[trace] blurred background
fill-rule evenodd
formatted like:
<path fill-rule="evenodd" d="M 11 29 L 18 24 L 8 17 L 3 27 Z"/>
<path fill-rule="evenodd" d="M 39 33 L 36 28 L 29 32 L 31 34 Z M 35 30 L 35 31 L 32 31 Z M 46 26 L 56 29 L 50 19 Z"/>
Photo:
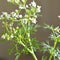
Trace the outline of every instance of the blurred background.
<path fill-rule="evenodd" d="M 49 24 L 50 25 L 58 26 L 59 25 L 60 27 L 60 22 L 58 18 L 58 15 L 60 15 L 60 0 L 36 0 L 37 4 L 42 6 L 41 11 L 42 9 L 41 15 L 43 16 L 39 17 L 38 16 L 38 20 L 37 18 L 39 24 L 42 25 L 45 23 Z M 4 43 L 0 43 L 0 60 L 14 60 L 14 55 L 9 56 L 8 53 L 8 48 L 10 47 L 9 43 L 11 42 L 2 42 Z M 13 5 L 9 3 L 7 3 L 7 0 L 0 0 L 0 15 L 2 11 L 3 13 L 3 11 L 6 12 L 11 12 L 18 8 L 18 7 Z M 33 36 L 37 38 L 37 40 L 42 41 L 43 41 L 47 40 L 50 32 L 48 31 L 50 30 L 46 30 L 42 28 L 39 28 L 38 30 Z M 28 59 L 33 60 L 31 56 L 32 55 L 22 55 L 20 60 L 30 60 Z M 2 28 L 2 24 L 0 21 L 0 36 L 1 36 L 3 29 Z M 41 53 L 37 52 L 36 54 L 39 60 L 41 59 Z M 29 0 L 28 2 L 32 1 L 33 0 Z"/>

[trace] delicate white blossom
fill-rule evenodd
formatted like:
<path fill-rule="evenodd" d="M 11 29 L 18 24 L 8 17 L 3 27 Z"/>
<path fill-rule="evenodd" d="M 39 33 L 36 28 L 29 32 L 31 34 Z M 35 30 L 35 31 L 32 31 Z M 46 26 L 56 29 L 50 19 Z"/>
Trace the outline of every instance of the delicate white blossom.
<path fill-rule="evenodd" d="M 60 18 L 60 16 L 57 17 Z"/>
<path fill-rule="evenodd" d="M 19 10 L 16 9 L 15 12 L 18 13 L 19 13 Z"/>
<path fill-rule="evenodd" d="M 28 15 L 26 13 L 24 17 L 28 17 Z"/>
<path fill-rule="evenodd" d="M 10 38 L 10 36 L 6 33 L 4 34 L 3 34 L 1 38 L 5 39 L 6 37 L 8 41 Z"/>
<path fill-rule="evenodd" d="M 19 17 L 22 18 L 22 15 L 20 13 Z"/>
<path fill-rule="evenodd" d="M 21 5 L 19 5 L 19 9 L 23 9 L 26 8 Z"/>
<path fill-rule="evenodd" d="M 7 12 L 2 12 L 3 15 L 7 15 Z"/>
<path fill-rule="evenodd" d="M 18 25 L 16 28 L 17 29 L 19 29 Z"/>
<path fill-rule="evenodd" d="M 6 12 L 2 12 L 2 16 L 1 14 L 0 18 L 6 17 L 8 20 L 10 18 L 10 14 L 9 14 Z"/>
<path fill-rule="evenodd" d="M 15 12 L 11 12 L 12 17 L 15 17 L 16 15 L 16 13 Z"/>
<path fill-rule="evenodd" d="M 14 30 L 14 34 L 18 33 L 17 32 L 17 30 Z"/>
<path fill-rule="evenodd" d="M 38 20 L 34 19 L 33 18 L 32 23 L 36 24 L 38 22 L 36 21 Z"/>
<path fill-rule="evenodd" d="M 36 4 L 34 0 L 28 5 L 35 7 L 36 7 Z"/>
<path fill-rule="evenodd" d="M 2 12 L 2 15 L 8 17 L 8 13 L 6 12 Z"/>
<path fill-rule="evenodd" d="M 1 14 L 0 19 L 3 18 L 3 14 L 2 16 Z"/>
<path fill-rule="evenodd" d="M 33 1 L 32 3 L 31 1 L 31 5 L 35 7 L 36 7 L 36 4 L 34 0 Z"/>
<path fill-rule="evenodd" d="M 5 39 L 5 35 L 4 34 L 0 37 L 4 39 Z"/>
<path fill-rule="evenodd" d="M 37 6 L 37 12 L 41 12 L 41 6 Z"/>
<path fill-rule="evenodd" d="M 26 5 L 26 8 L 28 8 L 28 5 Z"/>
<path fill-rule="evenodd" d="M 10 2 L 12 0 L 7 0 L 7 2 Z"/>
<path fill-rule="evenodd" d="M 32 23 L 36 24 L 37 22 L 36 18 L 31 18 L 29 19 L 33 22 Z"/>
<path fill-rule="evenodd" d="M 12 33 L 10 37 L 13 38 L 14 37 Z"/>
<path fill-rule="evenodd" d="M 35 18 L 37 18 L 37 15 L 34 15 Z"/>
<path fill-rule="evenodd" d="M 58 32 L 60 31 L 60 29 L 58 25 L 54 30 Z"/>

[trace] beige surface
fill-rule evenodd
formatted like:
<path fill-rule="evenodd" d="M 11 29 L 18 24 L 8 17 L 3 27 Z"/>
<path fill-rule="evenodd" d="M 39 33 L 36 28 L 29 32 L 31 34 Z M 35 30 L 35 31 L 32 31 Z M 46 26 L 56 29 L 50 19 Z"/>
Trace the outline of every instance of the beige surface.
<path fill-rule="evenodd" d="M 50 24 L 50 25 L 53 24 L 53 25 L 57 26 L 57 25 L 60 25 L 60 22 L 59 19 L 57 17 L 60 14 L 60 0 L 41 0 L 39 1 L 37 0 L 37 2 L 40 5 L 40 2 L 42 6 L 42 17 L 39 17 L 38 21 L 39 20 L 39 24 L 41 24 L 42 25 L 44 23 Z M 6 60 L 14 60 L 13 56 L 10 56 L 8 55 L 7 50 L 9 46 L 9 43 L 7 42 L 2 44 L 2 43 L 0 43 L 0 57 L 2 57 L 5 58 Z M 0 15 L 2 11 L 7 11 L 10 12 L 16 9 L 17 7 L 16 7 L 6 2 L 6 0 L 0 0 Z M 48 38 L 47 38 L 49 34 L 49 30 L 46 31 L 46 30 L 40 29 L 34 35 L 39 41 L 42 41 L 42 40 L 47 40 Z M 29 60 L 29 59 L 32 60 L 30 55 L 27 56 L 27 55 L 23 55 L 20 60 Z M 3 29 L 2 29 L 1 25 L 0 25 L 0 36 L 1 36 L 1 33 Z M 41 56 L 40 53 L 37 54 L 38 57 L 39 59 L 40 60 L 40 56 Z M 2 23 L 0 22 L 0 24 Z M 23 59 L 23 58 L 25 58 Z M 30 1 L 30 0 L 29 0 Z M 41 1 L 41 2 L 40 1 Z"/>

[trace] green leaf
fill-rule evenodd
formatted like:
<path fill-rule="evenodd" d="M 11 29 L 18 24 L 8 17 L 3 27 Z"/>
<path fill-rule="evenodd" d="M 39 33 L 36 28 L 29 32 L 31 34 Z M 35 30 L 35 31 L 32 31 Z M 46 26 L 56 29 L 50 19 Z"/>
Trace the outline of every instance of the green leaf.
<path fill-rule="evenodd" d="M 28 9 L 26 9 L 26 13 L 30 16 L 32 12 Z"/>
<path fill-rule="evenodd" d="M 42 50 L 44 54 L 47 50 L 48 51 L 49 48 L 50 50 L 50 46 L 48 41 L 44 42 L 42 42 L 41 45 L 41 52 Z"/>
<path fill-rule="evenodd" d="M 14 47 L 10 48 L 9 47 L 8 52 L 10 56 L 13 52 L 14 50 Z"/>
<path fill-rule="evenodd" d="M 57 40 L 57 42 L 60 42 L 60 37 L 58 37 Z"/>
<path fill-rule="evenodd" d="M 20 0 L 15 0 L 15 3 L 18 4 L 20 3 Z"/>
<path fill-rule="evenodd" d="M 32 39 L 31 41 L 34 52 L 35 51 L 40 49 L 40 45 L 38 41 L 36 39 Z"/>
<path fill-rule="evenodd" d="M 23 0 L 21 1 L 25 4 L 27 0 Z"/>
<path fill-rule="evenodd" d="M 14 0 L 6 0 L 9 2 L 14 3 Z"/>
<path fill-rule="evenodd" d="M 52 25 L 44 24 L 44 28 L 46 29 L 50 29 L 52 32 L 54 30 L 54 26 Z"/>
<path fill-rule="evenodd" d="M 42 60 L 47 60 L 47 56 L 42 56 Z"/>
<path fill-rule="evenodd" d="M 31 9 L 32 13 L 36 13 L 36 8 L 32 6 L 31 5 Z"/>
<path fill-rule="evenodd" d="M 26 48 L 23 48 L 22 51 L 23 54 L 28 54 L 29 52 L 29 50 L 28 52 Z"/>

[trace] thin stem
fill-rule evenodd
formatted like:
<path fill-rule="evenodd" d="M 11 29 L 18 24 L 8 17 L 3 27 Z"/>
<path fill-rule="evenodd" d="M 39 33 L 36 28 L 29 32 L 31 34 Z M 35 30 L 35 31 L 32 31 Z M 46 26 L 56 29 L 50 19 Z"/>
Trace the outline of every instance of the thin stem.
<path fill-rule="evenodd" d="M 30 22 L 29 20 L 28 27 L 28 32 L 29 30 L 28 34 L 28 38 L 30 43 L 31 49 L 33 52 L 33 49 L 30 37 Z"/>
<path fill-rule="evenodd" d="M 49 58 L 49 60 L 51 60 L 53 55 L 51 54 Z"/>
<path fill-rule="evenodd" d="M 34 60 L 38 60 L 33 50 L 32 52 L 21 40 L 20 43 L 23 47 L 25 47 L 29 52 L 30 53 L 31 53 L 34 59 Z"/>
<path fill-rule="evenodd" d="M 38 60 L 34 52 L 33 51 L 32 55 L 34 59 L 34 60 Z"/>
<path fill-rule="evenodd" d="M 30 37 L 30 31 L 29 33 L 25 31 L 27 30 L 26 29 L 23 23 L 21 22 L 22 25 L 28 38 L 31 48 L 32 52 L 33 50 L 31 41 Z M 30 26 L 30 21 L 28 26 L 29 28 Z"/>
<path fill-rule="evenodd" d="M 20 44 L 24 47 L 31 53 L 31 51 L 20 39 L 20 42 L 17 42 Z"/>
<path fill-rule="evenodd" d="M 55 40 L 54 45 L 54 49 L 55 49 L 57 44 L 57 40 Z M 53 56 L 53 54 L 51 54 L 49 58 L 49 60 L 51 60 Z M 53 53 L 53 52 L 54 51 L 50 52 Z"/>
<path fill-rule="evenodd" d="M 31 50 L 27 47 L 26 46 L 23 42 L 19 42 L 31 53 L 34 59 L 34 60 L 38 60 L 33 50 L 32 43 L 31 42 L 30 35 L 30 31 L 29 33 L 27 32 L 26 31 L 26 29 L 23 23 L 21 22 L 22 25 L 24 29 L 26 34 L 27 34 L 28 39 L 30 44 Z M 28 26 L 29 28 L 30 26 L 30 22 Z M 30 30 L 30 28 L 27 29 Z"/>

